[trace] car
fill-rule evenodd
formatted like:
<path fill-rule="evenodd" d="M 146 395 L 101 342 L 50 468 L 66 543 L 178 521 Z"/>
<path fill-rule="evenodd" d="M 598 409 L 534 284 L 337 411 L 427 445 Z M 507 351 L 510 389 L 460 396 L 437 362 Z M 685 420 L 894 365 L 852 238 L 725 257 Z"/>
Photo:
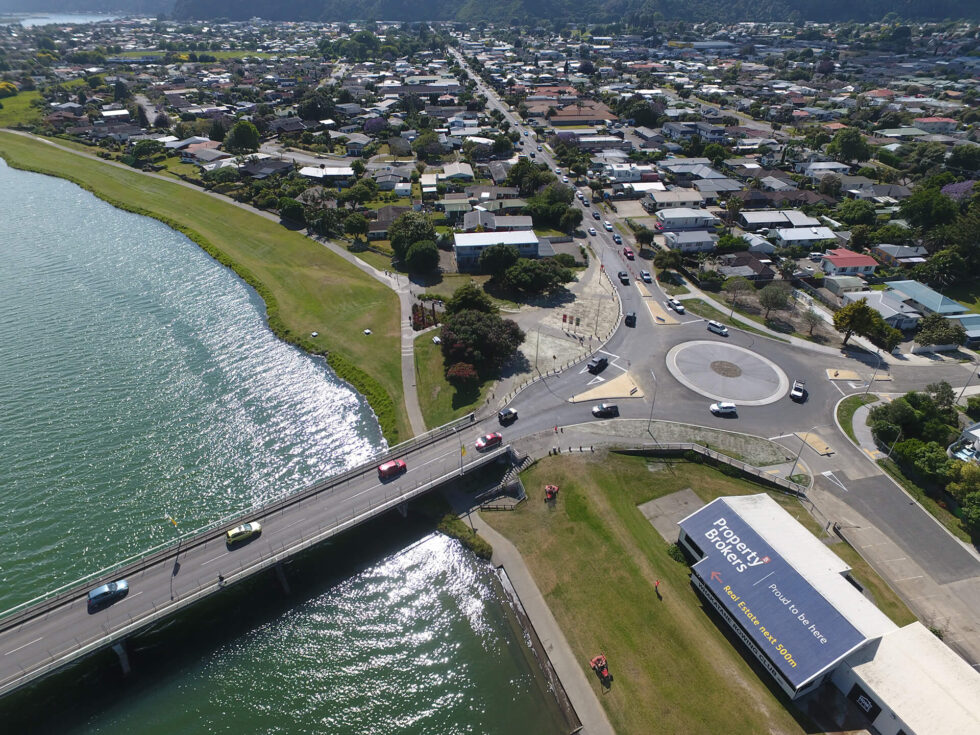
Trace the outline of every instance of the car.
<path fill-rule="evenodd" d="M 535 151 L 534 153 L 533 151 L 529 153 L 529 154 L 532 159 L 536 157 Z"/>
<path fill-rule="evenodd" d="M 529 131 L 525 130 L 523 133 L 524 136 L 528 136 L 529 135 Z"/>
<path fill-rule="evenodd" d="M 256 536 L 261 533 L 262 527 L 259 522 L 250 522 L 238 526 L 226 532 L 226 544 L 231 545 L 243 542 Z"/>
<path fill-rule="evenodd" d="M 629 285 L 629 274 L 625 271 L 619 271 L 617 275 L 620 281 L 624 285 Z"/>
<path fill-rule="evenodd" d="M 588 232 L 590 236 L 596 236 L 597 232 L 595 228 L 593 227 L 588 227 Z"/>
<path fill-rule="evenodd" d="M 617 404 L 601 403 L 594 406 L 591 410 L 593 415 L 600 418 L 607 417 L 616 416 L 620 413 Z"/>
<path fill-rule="evenodd" d="M 621 236 L 617 233 L 613 235 L 613 239 L 616 244 L 623 244 L 623 241 Z M 624 255 L 626 250 L 630 248 L 625 248 L 624 251 Z M 629 257 L 631 256 L 626 256 Z"/>
<path fill-rule="evenodd" d="M 613 228 L 612 224 L 608 221 L 603 221 L 603 226 L 607 231 L 612 232 Z"/>
<path fill-rule="evenodd" d="M 805 381 L 795 379 L 789 394 L 791 399 L 797 402 L 805 402 L 807 396 L 807 392 L 805 386 Z"/>
<path fill-rule="evenodd" d="M 88 594 L 88 606 L 90 610 L 100 609 L 113 603 L 124 597 L 128 594 L 129 589 L 128 580 L 122 579 L 110 583 L 104 584 L 92 590 Z"/>
<path fill-rule="evenodd" d="M 576 190 L 575 195 L 580 201 L 584 201 L 584 196 L 582 192 L 580 190 Z"/>
<path fill-rule="evenodd" d="M 823 257 L 823 252 L 810 252 L 808 256 L 809 260 L 813 262 L 819 262 Z"/>
<path fill-rule="evenodd" d="M 569 180 L 567 176 L 562 176 L 562 183 L 568 183 Z"/>
<path fill-rule="evenodd" d="M 633 251 L 628 247 L 623 247 L 623 255 L 629 260 L 634 260 L 635 256 Z"/>
<path fill-rule="evenodd" d="M 499 445 L 502 443 L 502 435 L 497 432 L 493 432 L 480 437 L 475 441 L 475 448 L 479 451 L 483 451 Z"/>
<path fill-rule="evenodd" d="M 727 337 L 729 334 L 727 327 L 716 321 L 711 320 L 707 322 L 707 330 L 714 333 Z"/>
<path fill-rule="evenodd" d="M 678 299 L 674 298 L 669 298 L 667 301 L 668 306 L 672 309 L 679 314 L 684 314 L 686 310 L 682 303 Z"/>
<path fill-rule="evenodd" d="M 631 311 L 626 313 L 624 318 L 624 322 L 627 327 L 636 327 L 636 313 Z"/>
<path fill-rule="evenodd" d="M 498 412 L 498 421 L 503 425 L 509 424 L 518 419 L 518 413 L 516 409 L 512 408 L 506 408 Z"/>
<path fill-rule="evenodd" d="M 536 149 L 539 152 L 541 152 L 543 149 L 541 145 L 538 145 Z"/>
<path fill-rule="evenodd" d="M 608 359 L 604 356 L 595 356 L 587 363 L 587 370 L 595 375 L 600 372 L 608 366 Z"/>
<path fill-rule="evenodd" d="M 406 462 L 402 459 L 394 459 L 377 466 L 379 478 L 383 481 L 396 477 L 407 471 L 407 467 Z"/>
<path fill-rule="evenodd" d="M 715 415 L 726 416 L 733 416 L 737 415 L 737 407 L 735 403 L 722 401 L 724 402 L 713 403 L 709 406 L 709 410 Z"/>
<path fill-rule="evenodd" d="M 640 270 L 640 278 L 646 283 L 652 283 L 652 277 L 648 270 Z"/>
<path fill-rule="evenodd" d="M 601 216 L 598 211 L 594 210 L 593 209 L 592 214 L 593 218 L 597 220 L 601 219 Z"/>
<path fill-rule="evenodd" d="M 563 174 L 562 173 L 562 169 L 560 167 L 556 167 L 555 169 L 555 173 L 559 175 Z"/>

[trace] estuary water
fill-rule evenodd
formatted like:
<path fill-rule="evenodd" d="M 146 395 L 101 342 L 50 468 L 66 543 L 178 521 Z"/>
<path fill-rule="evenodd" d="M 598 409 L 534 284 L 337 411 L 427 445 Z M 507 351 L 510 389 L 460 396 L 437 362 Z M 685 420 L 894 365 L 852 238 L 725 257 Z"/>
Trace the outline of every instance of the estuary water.
<path fill-rule="evenodd" d="M 171 517 L 186 531 L 365 461 L 384 446 L 375 417 L 366 403 L 323 362 L 277 340 L 264 321 L 264 305 L 252 289 L 183 236 L 158 222 L 116 209 L 67 181 L 11 169 L 0 160 L 0 463 L 0 611 L 175 537 Z M 285 733 L 558 733 L 553 707 L 544 694 L 493 570 L 444 536 L 424 535 L 386 548 L 275 612 L 208 642 L 204 654 L 182 656 L 151 680 L 141 680 L 61 728 L 84 733 L 280 732 Z"/>

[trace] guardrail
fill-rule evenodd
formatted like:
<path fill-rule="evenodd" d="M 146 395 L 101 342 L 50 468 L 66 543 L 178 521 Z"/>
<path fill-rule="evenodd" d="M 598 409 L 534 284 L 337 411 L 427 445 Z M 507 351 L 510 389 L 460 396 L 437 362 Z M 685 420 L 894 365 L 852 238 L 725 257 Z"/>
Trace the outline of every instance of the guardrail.
<path fill-rule="evenodd" d="M 75 596 L 78 586 L 91 583 L 105 578 L 118 576 L 121 571 L 153 561 L 156 556 L 168 554 L 170 549 L 195 539 L 207 540 L 205 535 L 217 528 L 237 525 L 257 515 L 267 514 L 278 506 L 293 503 L 305 497 L 317 494 L 359 475 L 385 461 L 403 455 L 452 435 L 462 427 L 474 422 L 476 414 L 472 413 L 412 438 L 390 448 L 366 462 L 313 484 L 266 502 L 250 506 L 186 532 L 163 543 L 140 552 L 13 607 L 0 613 L 0 631 L 9 627 L 8 618 L 35 606 L 45 604 L 52 609 Z"/>
<path fill-rule="evenodd" d="M 308 549 L 331 537 L 349 529 L 372 517 L 411 500 L 476 468 L 511 454 L 510 444 L 493 451 L 478 455 L 468 462 L 440 475 L 431 475 L 407 490 L 390 493 L 386 490 L 383 498 L 366 502 L 363 509 L 355 508 L 348 514 L 333 517 L 330 521 L 320 524 L 319 528 L 300 537 L 289 544 L 280 544 L 279 550 L 257 561 L 247 564 L 242 563 L 237 570 L 223 569 L 221 581 L 210 574 L 198 579 L 198 588 L 191 593 L 160 606 L 154 605 L 152 610 L 135 618 L 131 616 L 113 631 L 103 628 L 106 634 L 83 640 L 74 639 L 76 646 L 49 654 L 44 664 L 30 671 L 19 670 L 16 675 L 0 683 L 0 696 L 56 670 L 81 657 L 112 644 L 190 606 L 200 600 L 218 592 L 224 587 L 276 565 L 288 558 Z M 277 508 L 267 509 L 263 519 L 276 512 L 282 513 L 288 507 L 314 499 L 316 494 L 309 494 L 302 497 L 293 497 Z M 42 611 L 35 607 L 16 615 L 18 620 L 4 620 L 7 629 L 27 613 L 33 617 Z M 72 591 L 72 597 L 87 592 L 88 586 Z M 219 535 L 215 533 L 200 543 Z M 144 560 L 137 568 L 148 565 Z M 171 554 L 169 548 L 162 558 Z"/>
<path fill-rule="evenodd" d="M 629 453 L 659 456 L 678 456 L 690 451 L 698 454 L 710 460 L 714 463 L 728 465 L 751 477 L 780 491 L 806 500 L 806 488 L 802 485 L 766 472 L 762 469 L 750 464 L 735 459 L 716 451 L 695 443 L 659 443 L 653 446 L 645 446 L 641 448 L 631 448 L 620 450 Z"/>

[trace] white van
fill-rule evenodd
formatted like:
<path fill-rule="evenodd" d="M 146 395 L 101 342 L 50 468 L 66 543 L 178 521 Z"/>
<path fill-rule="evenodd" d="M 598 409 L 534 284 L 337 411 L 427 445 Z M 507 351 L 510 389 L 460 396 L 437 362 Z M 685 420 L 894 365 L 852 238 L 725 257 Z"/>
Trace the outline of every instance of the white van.
<path fill-rule="evenodd" d="M 728 329 L 722 324 L 716 321 L 711 320 L 707 322 L 707 330 L 713 332 L 722 336 L 728 336 Z"/>

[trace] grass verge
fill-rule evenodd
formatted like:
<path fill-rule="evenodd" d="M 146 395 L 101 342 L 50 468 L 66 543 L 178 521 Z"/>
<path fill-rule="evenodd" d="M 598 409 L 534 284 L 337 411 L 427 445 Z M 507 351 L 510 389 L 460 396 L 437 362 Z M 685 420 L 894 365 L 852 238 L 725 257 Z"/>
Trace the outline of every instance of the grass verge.
<path fill-rule="evenodd" d="M 181 232 L 255 288 L 265 302 L 270 329 L 282 339 L 315 354 L 325 354 L 334 370 L 369 401 L 390 444 L 412 435 L 403 400 L 400 365 L 400 312 L 396 294 L 323 246 L 268 219 L 191 188 L 67 152 L 32 139 L 0 131 L 0 154 L 11 166 L 68 179 L 120 209 L 156 218 Z M 362 333 L 367 327 L 373 331 L 369 337 Z"/>
<path fill-rule="evenodd" d="M 862 394 L 850 396 L 846 398 L 838 404 L 837 413 L 837 418 L 838 422 L 852 442 L 858 444 L 853 427 L 853 418 L 855 413 L 861 406 L 873 403 L 879 400 L 875 394 Z"/>
<path fill-rule="evenodd" d="M 533 499 L 509 513 L 483 513 L 482 517 L 518 547 L 590 682 L 599 687 L 586 662 L 600 650 L 608 656 L 615 681 L 609 693 L 600 697 L 615 731 L 621 735 L 648 734 L 654 721 L 658 732 L 711 733 L 811 733 L 816 730 L 769 681 L 769 675 L 728 638 L 688 582 L 689 568 L 670 557 L 667 544 L 637 508 L 638 504 L 691 487 L 705 503 L 719 496 L 760 493 L 760 487 L 740 478 L 732 478 L 706 466 L 681 462 L 666 463 L 613 453 L 601 459 L 567 456 L 543 459 L 521 476 Z M 902 602 L 850 548 L 840 542 L 830 547 L 853 565 L 855 576 L 876 596 L 883 610 L 899 622 L 914 619 Z M 812 530 L 819 531 L 819 526 L 795 499 L 775 494 L 775 500 Z M 561 493 L 554 509 L 539 501 L 541 489 L 546 482 L 560 485 Z M 691 696 L 691 682 L 698 682 L 697 696 Z M 653 585 L 661 579 L 659 600 Z"/>
<path fill-rule="evenodd" d="M 432 342 L 432 337 L 438 333 L 434 331 L 417 336 L 414 349 L 418 399 L 423 417 L 427 428 L 433 428 L 447 423 L 474 410 L 483 403 L 490 388 L 494 381 L 490 380 L 482 382 L 469 390 L 459 391 L 445 379 L 442 354 L 440 347 Z"/>
<path fill-rule="evenodd" d="M 788 342 L 787 340 L 771 335 L 739 321 L 735 321 L 725 314 L 701 299 L 688 299 L 683 301 L 686 310 L 699 316 L 722 323 L 735 328 L 779 341 Z"/>

